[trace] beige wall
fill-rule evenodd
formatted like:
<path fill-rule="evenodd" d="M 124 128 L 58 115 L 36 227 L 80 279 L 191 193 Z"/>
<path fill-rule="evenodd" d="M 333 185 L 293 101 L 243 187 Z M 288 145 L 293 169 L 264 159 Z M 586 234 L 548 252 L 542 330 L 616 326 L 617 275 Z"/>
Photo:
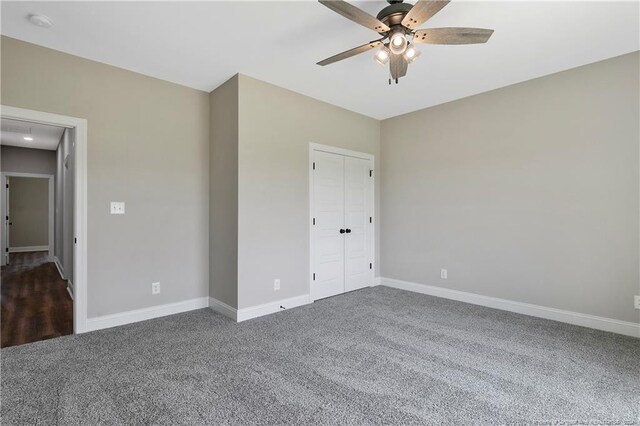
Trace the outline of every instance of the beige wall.
<path fill-rule="evenodd" d="M 309 260 L 309 143 L 314 142 L 374 154 L 376 158 L 376 170 L 380 155 L 380 126 L 378 121 L 240 74 L 239 79 L 239 166 L 238 269 L 239 309 L 288 298 L 308 294 Z M 281 291 L 272 290 L 275 277 L 281 279 Z M 379 210 L 379 180 L 376 180 L 376 212 Z"/>
<path fill-rule="evenodd" d="M 84 118 L 88 120 L 88 316 L 93 317 L 201 297 L 208 296 L 209 256 L 209 95 L 205 93 L 2 36 L 1 56 L 2 104 Z M 126 216 L 109 215 L 109 201 L 126 201 Z M 152 297 L 150 284 L 155 281 L 161 281 L 163 293 Z"/>
<path fill-rule="evenodd" d="M 639 321 L 640 312 L 633 309 L 633 294 L 640 294 L 639 275 L 639 59 L 638 52 L 383 121 L 382 126 L 382 276 L 627 321 Z M 440 268 L 448 268 L 449 280 L 440 280 Z"/>
<path fill-rule="evenodd" d="M 25 247 L 48 246 L 49 242 L 49 179 L 45 178 L 15 177 L 9 177 L 9 203 L 11 223 L 9 238 L 9 245 L 10 249 Z"/>
<path fill-rule="evenodd" d="M 210 296 L 234 308 L 238 307 L 238 289 L 237 285 L 238 265 L 238 100 L 238 77 L 237 75 L 210 93 L 210 111 L 211 115 L 210 130 L 211 145 L 210 150 L 211 177 L 210 184 L 210 275 Z"/>
<path fill-rule="evenodd" d="M 4 172 L 25 173 L 47 174 L 54 175 L 56 172 L 56 155 L 55 151 L 8 146 L 0 146 L 1 157 L 0 166 L 0 171 Z"/>
<path fill-rule="evenodd" d="M 613 59 L 380 122 L 242 75 L 209 94 L 29 44 L 2 36 L 2 104 L 86 118 L 88 122 L 89 318 L 211 295 L 240 309 L 308 293 L 308 146 L 310 141 L 375 154 L 376 160 L 376 208 L 380 275 L 497 297 L 631 321 L 640 318 L 632 306 L 632 294 L 639 294 L 639 234 L 638 53 Z M 127 215 L 109 216 L 109 201 L 126 201 Z M 160 280 L 163 293 L 151 297 L 150 283 Z M 440 267 L 449 269 L 449 280 L 439 280 Z M 273 291 L 274 278 L 281 278 L 281 291 Z"/>

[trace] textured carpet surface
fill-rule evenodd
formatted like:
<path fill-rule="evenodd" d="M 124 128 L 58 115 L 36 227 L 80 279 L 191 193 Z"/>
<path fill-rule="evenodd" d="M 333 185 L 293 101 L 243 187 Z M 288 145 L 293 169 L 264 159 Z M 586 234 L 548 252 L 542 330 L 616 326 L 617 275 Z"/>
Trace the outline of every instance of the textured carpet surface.
<path fill-rule="evenodd" d="M 78 336 L 70 336 L 1 350 L 1 409 L 3 425 L 32 424 L 55 425 L 129 424 L 160 425 L 238 424 L 639 424 L 640 403 L 640 340 L 569 325 L 378 286 L 325 300 L 306 306 L 238 324 L 206 309 Z"/>

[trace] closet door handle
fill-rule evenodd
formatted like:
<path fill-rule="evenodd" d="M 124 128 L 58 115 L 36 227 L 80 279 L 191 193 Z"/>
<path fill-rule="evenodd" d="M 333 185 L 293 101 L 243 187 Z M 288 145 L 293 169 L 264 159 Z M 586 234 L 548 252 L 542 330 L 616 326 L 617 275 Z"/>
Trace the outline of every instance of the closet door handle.
<path fill-rule="evenodd" d="M 351 233 L 352 232 L 351 229 L 346 229 L 345 232 L 347 233 Z"/>
<path fill-rule="evenodd" d="M 340 234 L 344 234 L 346 232 L 345 229 L 341 229 L 339 230 Z"/>

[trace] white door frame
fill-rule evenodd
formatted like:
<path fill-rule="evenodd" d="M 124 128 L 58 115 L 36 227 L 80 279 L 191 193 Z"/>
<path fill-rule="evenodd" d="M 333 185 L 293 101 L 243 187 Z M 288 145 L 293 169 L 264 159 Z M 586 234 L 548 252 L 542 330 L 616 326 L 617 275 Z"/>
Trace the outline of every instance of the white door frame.
<path fill-rule="evenodd" d="M 49 261 L 52 261 L 54 256 L 54 175 L 48 174 L 25 173 L 11 172 L 1 172 L 1 186 L 0 188 L 4 202 L 3 203 L 2 217 L 6 219 L 7 213 L 7 204 L 5 199 L 4 199 L 6 191 L 6 181 L 7 177 L 43 178 L 48 180 L 48 253 Z M 7 246 L 7 234 L 3 234 L 2 247 L 3 251 Z M 12 252 L 10 246 L 8 252 Z M 2 264 L 5 264 L 3 256 Z"/>
<path fill-rule="evenodd" d="M 75 129 L 74 213 L 74 234 L 76 241 L 74 245 L 73 272 L 74 286 L 74 310 L 73 314 L 74 326 L 74 333 L 79 334 L 87 331 L 86 325 L 87 321 L 87 180 L 87 120 L 79 118 L 3 105 L 0 105 L 0 117 L 10 119 L 57 126 Z"/>
<path fill-rule="evenodd" d="M 376 224 L 375 209 L 375 156 L 372 154 L 365 153 L 327 145 L 310 142 L 309 145 L 309 242 L 309 262 L 308 289 L 310 300 L 314 301 L 312 290 L 313 275 L 314 243 L 313 221 L 314 213 L 314 206 L 313 202 L 314 198 L 314 176 L 313 172 L 314 152 L 318 151 L 352 157 L 369 160 L 372 172 L 372 178 L 370 182 L 371 188 L 372 209 L 371 214 L 373 224 Z M 375 226 L 373 226 L 372 233 L 372 240 L 370 249 L 374 267 L 377 262 L 375 249 L 376 237 Z M 373 281 L 370 285 L 374 285 Z"/>

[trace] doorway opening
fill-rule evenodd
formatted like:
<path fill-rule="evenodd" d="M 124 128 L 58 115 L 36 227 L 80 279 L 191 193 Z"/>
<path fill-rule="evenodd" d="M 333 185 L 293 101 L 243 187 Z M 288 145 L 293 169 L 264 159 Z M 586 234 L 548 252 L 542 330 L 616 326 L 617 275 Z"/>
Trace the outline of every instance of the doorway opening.
<path fill-rule="evenodd" d="M 0 260 L 2 265 L 1 300 L 1 347 L 13 346 L 66 335 L 83 332 L 86 324 L 86 120 L 12 107 L 2 106 L 0 110 L 1 133 L 0 138 L 0 166 L 1 184 L 0 208 L 2 215 Z"/>
<path fill-rule="evenodd" d="M 54 240 L 55 225 L 54 208 L 55 199 L 54 184 L 55 174 L 28 173 L 5 171 L 14 167 L 2 167 L 2 190 L 4 194 L 2 198 L 2 214 L 5 218 L 3 223 L 2 260 L 2 266 L 9 265 L 12 255 L 16 253 L 33 252 L 45 252 L 49 259 L 53 260 L 55 255 Z M 23 154 L 26 159 L 32 158 L 32 152 L 37 158 L 41 153 L 23 148 L 13 149 L 0 142 L 5 159 L 4 164 L 10 164 L 16 160 L 15 152 Z M 53 167 L 55 156 L 48 152 L 40 157 L 50 159 Z M 34 164 L 25 163 L 26 169 Z"/>

